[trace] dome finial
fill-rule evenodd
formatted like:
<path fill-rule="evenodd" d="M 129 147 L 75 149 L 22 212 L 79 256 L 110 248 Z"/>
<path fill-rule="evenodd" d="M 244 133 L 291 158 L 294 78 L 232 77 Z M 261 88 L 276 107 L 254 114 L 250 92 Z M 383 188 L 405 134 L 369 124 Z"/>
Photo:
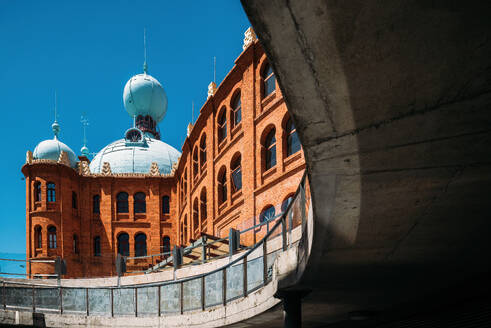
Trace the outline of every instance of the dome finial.
<path fill-rule="evenodd" d="M 143 70 L 144 74 L 147 74 L 148 68 L 147 63 L 147 59 L 146 42 L 146 28 L 144 28 L 144 39 L 143 37 L 144 45 L 144 59 Z"/>
<path fill-rule="evenodd" d="M 81 154 L 84 156 L 88 157 L 90 153 L 89 154 L 89 150 L 87 146 L 86 129 L 89 124 L 89 121 L 84 112 L 81 117 L 81 122 L 83 130 L 83 146 L 81 149 Z"/>
<path fill-rule="evenodd" d="M 57 121 L 57 94 L 55 90 L 55 98 L 54 115 L 54 123 L 52 124 L 52 128 L 54 135 L 54 139 L 57 139 L 60 131 L 60 126 Z"/>

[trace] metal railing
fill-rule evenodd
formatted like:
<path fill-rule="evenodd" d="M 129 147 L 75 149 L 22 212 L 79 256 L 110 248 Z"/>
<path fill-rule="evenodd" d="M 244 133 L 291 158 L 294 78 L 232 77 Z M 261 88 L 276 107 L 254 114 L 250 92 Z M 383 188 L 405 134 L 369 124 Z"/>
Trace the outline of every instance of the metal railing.
<path fill-rule="evenodd" d="M 285 211 L 270 228 L 263 238 L 242 254 L 238 254 L 224 266 L 208 272 L 184 278 L 151 283 L 97 287 L 72 287 L 62 286 L 59 280 L 57 284 L 40 284 L 5 280 L 1 280 L 0 304 L 3 308 L 24 311 L 80 314 L 84 315 L 111 316 L 127 315 L 142 316 L 160 316 L 166 313 L 181 313 L 194 310 L 204 310 L 211 307 L 224 305 L 233 300 L 246 296 L 250 293 L 268 284 L 272 277 L 272 267 L 277 255 L 292 246 L 294 242 L 292 237 L 293 229 L 301 225 L 300 239 L 295 242 L 301 242 L 305 237 L 308 200 L 305 196 L 306 179 L 304 175 L 293 199 Z"/>
<path fill-rule="evenodd" d="M 56 260 L 52 259 L 16 259 L 0 258 L 0 262 L 22 262 L 28 265 L 29 267 L 29 272 L 31 272 L 31 264 L 34 263 L 56 263 Z M 29 277 L 31 276 L 35 278 L 39 277 L 39 278 L 43 277 L 48 278 L 60 278 L 59 274 L 55 273 L 49 274 L 32 274 L 16 272 L 4 272 L 0 269 L 0 276 L 4 275 L 13 276 L 20 276 Z M 22 267 L 25 269 L 25 266 Z"/>

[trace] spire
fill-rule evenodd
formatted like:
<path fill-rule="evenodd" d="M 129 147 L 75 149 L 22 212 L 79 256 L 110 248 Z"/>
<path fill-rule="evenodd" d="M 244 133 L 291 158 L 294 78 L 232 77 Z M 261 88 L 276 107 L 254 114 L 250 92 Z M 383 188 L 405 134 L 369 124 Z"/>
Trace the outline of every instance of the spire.
<path fill-rule="evenodd" d="M 55 90 L 55 98 L 54 115 L 54 123 L 52 124 L 52 128 L 54 135 L 54 139 L 58 139 L 58 135 L 60 131 L 60 126 L 57 121 L 57 94 Z"/>
<path fill-rule="evenodd" d="M 144 28 L 144 35 L 143 39 L 144 43 L 144 61 L 143 68 L 144 74 L 147 74 L 148 68 L 147 63 L 147 59 L 146 42 L 146 28 Z"/>
<path fill-rule="evenodd" d="M 216 56 L 214 56 L 214 69 L 213 73 L 214 73 L 213 77 L 213 81 L 216 85 Z"/>
<path fill-rule="evenodd" d="M 86 129 L 89 124 L 89 121 L 84 112 L 81 117 L 81 122 L 83 130 L 83 146 L 81 149 L 81 154 L 84 156 L 88 157 L 90 153 L 89 154 L 89 150 L 87 146 Z"/>

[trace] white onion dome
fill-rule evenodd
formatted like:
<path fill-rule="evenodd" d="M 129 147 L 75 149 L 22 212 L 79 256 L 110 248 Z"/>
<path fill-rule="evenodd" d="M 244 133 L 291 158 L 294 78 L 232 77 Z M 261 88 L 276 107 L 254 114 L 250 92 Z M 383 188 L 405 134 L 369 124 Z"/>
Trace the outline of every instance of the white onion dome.
<path fill-rule="evenodd" d="M 137 128 L 131 128 L 126 132 L 125 138 L 116 141 L 106 146 L 94 157 L 89 166 L 91 173 L 102 173 L 103 166 L 105 162 L 109 162 L 112 173 L 149 173 L 152 163 L 157 163 L 160 174 L 170 174 L 172 170 L 172 166 L 177 162 L 181 154 L 178 150 L 160 140 L 149 137 Z"/>
<path fill-rule="evenodd" d="M 66 152 L 69 160 L 71 168 L 75 168 L 77 161 L 75 153 L 67 145 L 60 141 L 56 138 L 43 141 L 38 144 L 34 150 L 33 155 L 33 159 L 43 159 L 57 161 L 60 157 L 62 151 Z"/>
<path fill-rule="evenodd" d="M 157 79 L 145 73 L 136 75 L 129 79 L 124 88 L 123 99 L 124 105 L 126 110 L 131 117 L 135 118 L 141 115 L 144 117 L 148 115 L 158 124 L 165 116 L 167 109 L 167 97 L 164 89 Z"/>

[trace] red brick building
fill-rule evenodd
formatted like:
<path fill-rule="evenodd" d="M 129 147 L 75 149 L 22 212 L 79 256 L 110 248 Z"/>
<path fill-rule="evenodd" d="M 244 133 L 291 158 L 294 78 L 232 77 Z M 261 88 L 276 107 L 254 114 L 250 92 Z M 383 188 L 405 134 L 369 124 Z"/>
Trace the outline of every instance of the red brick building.
<path fill-rule="evenodd" d="M 123 138 L 108 145 L 89 162 L 87 147 L 82 148 L 82 155 L 77 158 L 72 150 L 56 138 L 60 129 L 57 123 L 53 123 L 54 139 L 41 142 L 32 153 L 28 150 L 26 162 L 22 169 L 26 179 L 26 250 L 28 259 L 49 259 L 60 256 L 67 261 L 67 277 L 93 277 L 115 275 L 115 259 L 118 252 L 124 255 L 137 256 L 167 252 L 175 245 L 185 245 L 203 235 L 225 236 L 231 228 L 243 230 L 280 213 L 297 187 L 306 166 L 296 133 L 272 70 L 260 45 L 255 39 L 252 31 L 248 30 L 244 44 L 244 50 L 218 88 L 212 83 L 209 88 L 209 95 L 194 125 L 190 124 L 181 154 L 170 146 L 159 140 L 158 123 L 165 115 L 168 100 L 159 82 L 145 72 L 130 79 L 125 87 L 124 100 L 128 113 L 135 118 L 135 126 L 127 131 Z M 33 263 L 27 272 L 32 275 L 54 272 L 52 263 Z M 244 236 L 242 242 L 251 244 L 265 233 L 264 229 L 255 229 Z M 129 261 L 129 269 L 147 267 L 150 260 Z"/>

